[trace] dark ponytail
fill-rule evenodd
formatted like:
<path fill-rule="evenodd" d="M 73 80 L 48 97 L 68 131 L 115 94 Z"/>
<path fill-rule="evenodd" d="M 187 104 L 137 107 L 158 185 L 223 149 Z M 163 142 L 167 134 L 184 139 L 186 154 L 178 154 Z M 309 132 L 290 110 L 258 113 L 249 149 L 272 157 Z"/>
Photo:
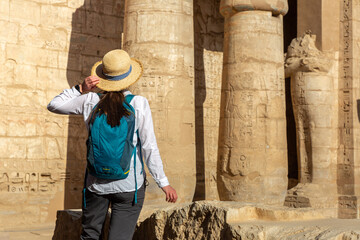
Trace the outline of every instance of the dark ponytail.
<path fill-rule="evenodd" d="M 124 116 L 128 116 L 131 114 L 130 113 L 123 105 L 125 98 L 122 92 L 120 91 L 112 91 L 110 92 L 105 92 L 100 101 L 97 108 L 98 110 L 100 115 L 104 113 L 107 117 L 107 123 L 113 127 L 120 125 L 120 119 Z"/>

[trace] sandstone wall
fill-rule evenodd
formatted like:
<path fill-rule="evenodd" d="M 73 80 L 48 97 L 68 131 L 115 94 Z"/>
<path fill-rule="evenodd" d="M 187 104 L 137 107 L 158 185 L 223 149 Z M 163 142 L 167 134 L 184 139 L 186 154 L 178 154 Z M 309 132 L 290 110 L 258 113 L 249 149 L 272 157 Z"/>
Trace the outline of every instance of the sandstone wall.
<path fill-rule="evenodd" d="M 122 44 L 121 39 L 123 30 L 124 0 L 108 0 L 100 2 L 93 0 L 2 0 L 0 4 L 0 45 L 1 49 L 0 62 L 0 111 L 2 115 L 0 123 L 0 227 L 9 227 L 25 224 L 34 224 L 55 220 L 56 210 L 81 207 L 81 193 L 85 163 L 85 140 L 87 135 L 81 116 L 62 116 L 49 113 L 46 109 L 47 103 L 62 90 L 78 83 L 89 74 L 91 65 L 111 49 L 120 48 Z M 222 61 L 222 42 L 223 20 L 219 13 L 219 0 L 210 1 L 198 0 L 194 2 L 195 62 L 195 81 L 193 87 L 195 92 L 196 120 L 196 157 L 197 187 L 195 196 L 189 196 L 201 199 L 217 199 L 216 179 L 217 143 Z M 161 138 L 162 129 L 158 126 L 156 134 Z M 167 172 L 171 180 L 173 174 Z"/>
<path fill-rule="evenodd" d="M 340 69 L 339 73 L 340 83 L 339 87 L 341 99 L 339 99 L 340 115 L 340 121 L 345 125 L 340 125 L 340 150 L 342 153 L 338 160 L 338 172 L 340 180 L 338 185 L 339 195 L 339 217 L 350 218 L 360 218 L 360 204 L 359 200 L 360 190 L 360 115 L 360 87 L 359 83 L 360 77 L 360 67 L 359 69 L 360 60 L 359 56 L 360 52 L 360 26 L 359 22 L 360 18 L 360 2 L 355 0 L 344 0 L 341 9 L 341 16 L 342 23 L 340 26 Z"/>
<path fill-rule="evenodd" d="M 85 163 L 85 148 L 84 141 L 87 135 L 81 117 L 70 117 L 51 114 L 46 109 L 47 103 L 63 89 L 73 85 L 90 73 L 89 67 L 107 51 L 121 46 L 121 38 L 123 18 L 123 0 L 107 0 L 100 4 L 98 1 L 79 0 L 3 0 L 0 3 L 0 106 L 1 117 L 0 124 L 0 227 L 20 226 L 49 221 L 54 222 L 57 209 L 81 207 L 81 193 Z"/>

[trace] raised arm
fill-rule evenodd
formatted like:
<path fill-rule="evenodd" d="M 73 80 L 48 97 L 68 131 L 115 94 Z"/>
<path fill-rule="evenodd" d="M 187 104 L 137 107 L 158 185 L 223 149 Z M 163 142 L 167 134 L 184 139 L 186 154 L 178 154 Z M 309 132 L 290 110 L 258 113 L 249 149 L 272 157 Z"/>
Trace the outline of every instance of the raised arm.
<path fill-rule="evenodd" d="M 86 95 L 82 95 L 82 93 L 88 92 L 94 89 L 99 80 L 96 76 L 90 76 L 85 79 L 81 85 L 79 85 L 79 90 L 74 87 L 70 89 L 66 89 L 60 94 L 54 97 L 54 99 L 48 104 L 47 109 L 52 112 L 60 114 L 83 114 L 84 108 L 84 103 L 88 97 Z"/>

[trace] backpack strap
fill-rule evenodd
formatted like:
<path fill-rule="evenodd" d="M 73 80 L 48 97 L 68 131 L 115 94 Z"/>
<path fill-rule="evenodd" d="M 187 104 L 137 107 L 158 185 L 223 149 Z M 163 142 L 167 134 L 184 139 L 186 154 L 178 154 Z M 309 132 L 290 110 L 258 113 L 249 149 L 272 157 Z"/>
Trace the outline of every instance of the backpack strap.
<path fill-rule="evenodd" d="M 130 94 L 129 94 L 125 96 L 125 100 L 129 105 L 130 103 L 135 96 L 136 95 Z"/>
<path fill-rule="evenodd" d="M 134 167 L 135 175 L 134 173 L 135 179 L 135 197 L 134 201 L 136 205 L 137 203 L 137 186 L 136 169 L 136 150 L 139 145 L 139 148 L 140 160 L 142 167 L 141 174 L 145 173 L 144 172 L 144 164 L 142 154 L 142 147 L 138 129 L 136 132 L 137 136 L 137 144 L 135 148 L 134 149 Z M 125 96 L 125 103 L 132 109 L 135 116 L 135 110 L 130 104 L 130 103 L 135 96 L 136 95 L 130 94 L 129 94 Z"/>

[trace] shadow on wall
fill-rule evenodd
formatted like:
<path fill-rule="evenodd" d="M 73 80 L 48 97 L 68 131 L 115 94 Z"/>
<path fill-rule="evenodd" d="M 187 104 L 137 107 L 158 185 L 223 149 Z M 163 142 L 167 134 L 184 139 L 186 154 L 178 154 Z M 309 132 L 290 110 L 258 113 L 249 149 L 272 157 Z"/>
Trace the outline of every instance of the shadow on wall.
<path fill-rule="evenodd" d="M 358 120 L 360 123 L 360 99 L 357 99 L 357 112 Z"/>
<path fill-rule="evenodd" d="M 85 0 L 83 5 L 74 12 L 72 18 L 72 30 L 69 45 L 69 49 L 67 69 L 67 80 L 70 86 L 81 83 L 83 79 L 89 75 L 92 65 L 97 61 L 101 60 L 103 55 L 112 49 L 121 48 L 121 36 L 123 31 L 124 5 L 125 0 L 100 1 L 94 0 Z M 82 190 L 84 182 L 84 176 L 86 164 L 86 146 L 87 132 L 82 116 L 70 116 L 68 126 L 67 156 L 66 171 L 64 206 L 65 209 L 74 208 L 81 208 L 82 200 Z"/>
<path fill-rule="evenodd" d="M 289 180 L 288 189 L 294 187 L 299 181 L 299 173 L 298 169 L 299 167 L 297 153 L 296 132 L 296 128 L 294 115 L 292 103 L 291 99 L 290 82 L 290 78 L 286 78 L 285 81 L 286 110 L 286 117 L 287 137 L 288 159 L 288 176 Z M 289 0 L 288 3 L 289 7 L 289 11 L 284 17 L 283 21 L 284 37 L 284 53 L 286 53 L 288 47 L 293 39 L 297 37 L 297 0 Z"/>
<path fill-rule="evenodd" d="M 205 50 L 211 57 L 215 57 L 216 53 L 222 53 L 223 47 L 224 20 L 219 12 L 220 6 L 220 0 L 194 0 L 194 15 L 193 19 L 194 25 L 194 40 L 195 90 L 195 117 L 196 163 L 196 186 L 193 200 L 217 199 L 216 170 L 217 158 L 218 138 L 216 137 L 218 133 L 220 97 L 221 91 L 221 82 L 222 56 L 219 63 L 215 61 L 209 62 L 204 62 L 204 56 Z M 221 72 L 215 72 L 218 68 Z M 205 186 L 205 182 L 211 186 Z"/>

